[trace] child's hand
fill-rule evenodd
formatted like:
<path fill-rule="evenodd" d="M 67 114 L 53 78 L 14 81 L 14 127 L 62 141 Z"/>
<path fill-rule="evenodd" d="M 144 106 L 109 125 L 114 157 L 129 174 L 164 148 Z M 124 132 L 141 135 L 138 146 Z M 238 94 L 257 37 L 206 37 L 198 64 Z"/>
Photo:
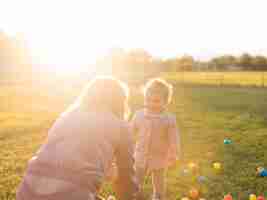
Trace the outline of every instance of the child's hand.
<path fill-rule="evenodd" d="M 183 155 L 181 154 L 180 153 L 179 157 L 178 161 L 179 159 L 179 163 L 183 163 L 185 160 Z"/>
<path fill-rule="evenodd" d="M 169 170 L 175 170 L 177 167 L 176 163 L 172 164 L 171 163 L 168 167 Z"/>
<path fill-rule="evenodd" d="M 173 157 L 169 157 L 168 162 L 168 168 L 172 170 L 173 168 L 174 170 L 177 166 L 178 161 L 176 157 L 177 156 Z"/>

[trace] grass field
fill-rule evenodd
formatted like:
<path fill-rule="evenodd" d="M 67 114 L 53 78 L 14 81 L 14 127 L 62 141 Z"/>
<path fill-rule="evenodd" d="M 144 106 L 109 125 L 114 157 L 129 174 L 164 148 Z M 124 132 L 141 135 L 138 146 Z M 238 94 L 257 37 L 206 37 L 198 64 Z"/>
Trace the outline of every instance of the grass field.
<path fill-rule="evenodd" d="M 168 194 L 169 199 L 179 199 L 187 194 L 191 187 L 200 188 L 204 198 L 214 200 L 222 199 L 223 195 L 227 193 L 232 193 L 236 200 L 247 200 L 250 193 L 263 194 L 267 196 L 267 178 L 256 177 L 254 169 L 258 166 L 267 166 L 267 90 L 259 88 L 240 88 L 204 86 L 188 86 L 184 87 L 175 87 L 174 101 L 170 106 L 170 111 L 176 114 L 182 137 L 182 145 L 185 161 L 178 164 L 177 169 L 167 172 Z M 27 161 L 38 148 L 45 138 L 47 130 L 61 111 L 72 101 L 74 96 L 79 92 L 81 88 L 61 91 L 54 88 L 50 92 L 23 86 L 1 86 L 0 120 L 1 124 L 0 135 L 0 200 L 14 200 L 16 188 L 22 177 Z M 193 175 L 182 175 L 182 169 L 190 162 L 198 163 L 201 174 L 209 180 L 200 186 Z M 222 163 L 223 169 L 219 174 L 212 169 L 212 163 L 217 161 Z M 141 106 L 142 97 L 134 97 L 131 101 L 135 108 Z M 148 197 L 151 192 L 151 185 L 148 181 L 145 186 L 145 190 Z M 224 138 L 229 138 L 233 141 L 232 145 L 224 146 L 223 142 Z M 104 189 L 103 194 L 107 193 L 111 189 Z"/>
<path fill-rule="evenodd" d="M 267 72 L 172 72 L 168 73 L 163 73 L 162 76 L 169 80 L 173 82 L 192 84 L 214 85 L 227 86 L 250 86 L 263 87 L 267 87 Z"/>

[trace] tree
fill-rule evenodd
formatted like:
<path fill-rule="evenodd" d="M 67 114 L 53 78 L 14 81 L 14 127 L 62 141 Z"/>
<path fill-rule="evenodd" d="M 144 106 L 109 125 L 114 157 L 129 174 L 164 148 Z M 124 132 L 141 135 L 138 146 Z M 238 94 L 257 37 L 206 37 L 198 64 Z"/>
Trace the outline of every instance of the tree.
<path fill-rule="evenodd" d="M 211 60 L 212 65 L 210 66 L 214 66 L 216 69 L 217 70 L 226 70 L 230 67 L 236 65 L 236 61 L 237 62 L 235 57 L 231 55 L 224 55 L 222 56 L 216 57 Z"/>
<path fill-rule="evenodd" d="M 12 75 L 10 74 L 16 75 L 17 79 L 19 74 L 24 76 L 29 76 L 32 70 L 28 48 L 27 48 L 25 43 L 22 38 L 15 37 L 13 38 L 7 36 L 4 32 L 0 32 L 0 67 L 1 73 L 5 76 Z"/>
<path fill-rule="evenodd" d="M 252 61 L 253 57 L 249 54 L 247 53 L 245 53 L 241 55 L 238 62 L 239 66 L 246 70 L 251 70 L 252 68 Z"/>
<path fill-rule="evenodd" d="M 194 58 L 191 56 L 186 55 L 182 56 L 179 60 L 179 67 L 181 71 L 192 71 L 194 66 Z"/>
<path fill-rule="evenodd" d="M 128 52 L 123 49 L 119 48 L 113 48 L 105 58 L 101 59 L 99 59 L 98 64 L 99 65 L 104 64 L 112 69 L 112 74 L 125 80 L 130 81 L 136 77 L 141 78 L 159 71 L 161 67 L 161 62 L 158 61 L 160 60 L 155 59 L 146 51 L 142 49 L 133 49 L 129 51 Z"/>
<path fill-rule="evenodd" d="M 116 74 L 119 73 L 123 72 L 123 71 L 127 69 L 125 69 L 126 59 L 126 55 L 127 57 L 125 50 L 121 48 L 114 48 L 112 49 L 111 50 L 109 55 L 110 63 L 111 61 L 112 72 Z"/>
<path fill-rule="evenodd" d="M 169 58 L 165 60 L 160 61 L 162 62 L 162 63 L 163 68 L 162 71 L 167 72 L 174 72 L 178 71 L 178 67 L 177 67 L 179 64 L 179 60 L 176 58 Z"/>
<path fill-rule="evenodd" d="M 0 62 L 1 72 L 5 71 L 7 70 L 6 66 L 7 64 L 8 54 L 10 47 L 10 41 L 8 37 L 6 36 L 4 32 L 0 31 Z"/>
<path fill-rule="evenodd" d="M 255 56 L 252 60 L 252 65 L 254 70 L 258 70 L 260 71 L 267 70 L 267 59 L 263 56 Z"/>
<path fill-rule="evenodd" d="M 153 57 L 146 51 L 142 49 L 134 49 L 130 51 L 127 54 L 126 62 L 128 67 L 126 68 L 131 72 L 136 72 L 144 74 L 142 75 L 148 74 L 152 71 L 153 63 Z"/>

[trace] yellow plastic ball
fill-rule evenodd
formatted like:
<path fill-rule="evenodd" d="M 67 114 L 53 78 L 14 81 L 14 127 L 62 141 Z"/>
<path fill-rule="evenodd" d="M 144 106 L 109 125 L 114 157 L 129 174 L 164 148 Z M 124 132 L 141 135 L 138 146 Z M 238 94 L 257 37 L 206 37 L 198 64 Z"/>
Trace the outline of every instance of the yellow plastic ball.
<path fill-rule="evenodd" d="M 191 200 L 187 197 L 184 197 L 180 200 Z"/>
<path fill-rule="evenodd" d="M 255 194 L 250 194 L 249 199 L 250 200 L 257 200 L 257 198 Z"/>
<path fill-rule="evenodd" d="M 192 162 L 188 164 L 188 167 L 191 169 L 193 169 L 197 167 L 198 166 L 194 163 Z"/>
<path fill-rule="evenodd" d="M 213 165 L 213 168 L 217 170 L 220 170 L 222 166 L 221 167 L 221 163 L 217 162 L 216 161 Z"/>

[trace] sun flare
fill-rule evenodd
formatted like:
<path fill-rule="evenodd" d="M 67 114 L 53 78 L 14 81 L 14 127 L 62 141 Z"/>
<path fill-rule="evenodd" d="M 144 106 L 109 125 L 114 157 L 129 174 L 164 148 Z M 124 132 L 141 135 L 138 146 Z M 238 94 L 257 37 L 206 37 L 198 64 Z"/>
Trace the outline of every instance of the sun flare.
<path fill-rule="evenodd" d="M 267 3 L 263 1 L 256 4 L 251 1 L 230 1 L 231 7 L 227 1 L 213 2 L 208 0 L 198 1 L 165 1 L 138 1 L 119 0 L 115 2 L 111 1 L 94 0 L 90 1 L 68 1 L 58 0 L 36 1 L 32 0 L 26 1 L 11 0 L 4 2 L 0 9 L 0 28 L 13 34 L 17 32 L 23 34 L 31 50 L 34 63 L 40 63 L 44 66 L 48 66 L 59 73 L 82 73 L 82 67 L 94 63 L 97 57 L 100 56 L 110 48 L 119 47 L 127 49 L 142 48 L 146 50 L 156 57 L 169 57 L 188 54 L 201 59 L 207 59 L 214 55 L 229 53 L 234 55 L 247 51 L 257 54 L 266 54 L 267 50 L 263 42 L 267 32 L 267 28 L 263 26 L 266 15 L 265 8 Z M 250 15 L 252 6 L 257 11 Z M 237 16 L 236 10 L 242 5 Z"/>

